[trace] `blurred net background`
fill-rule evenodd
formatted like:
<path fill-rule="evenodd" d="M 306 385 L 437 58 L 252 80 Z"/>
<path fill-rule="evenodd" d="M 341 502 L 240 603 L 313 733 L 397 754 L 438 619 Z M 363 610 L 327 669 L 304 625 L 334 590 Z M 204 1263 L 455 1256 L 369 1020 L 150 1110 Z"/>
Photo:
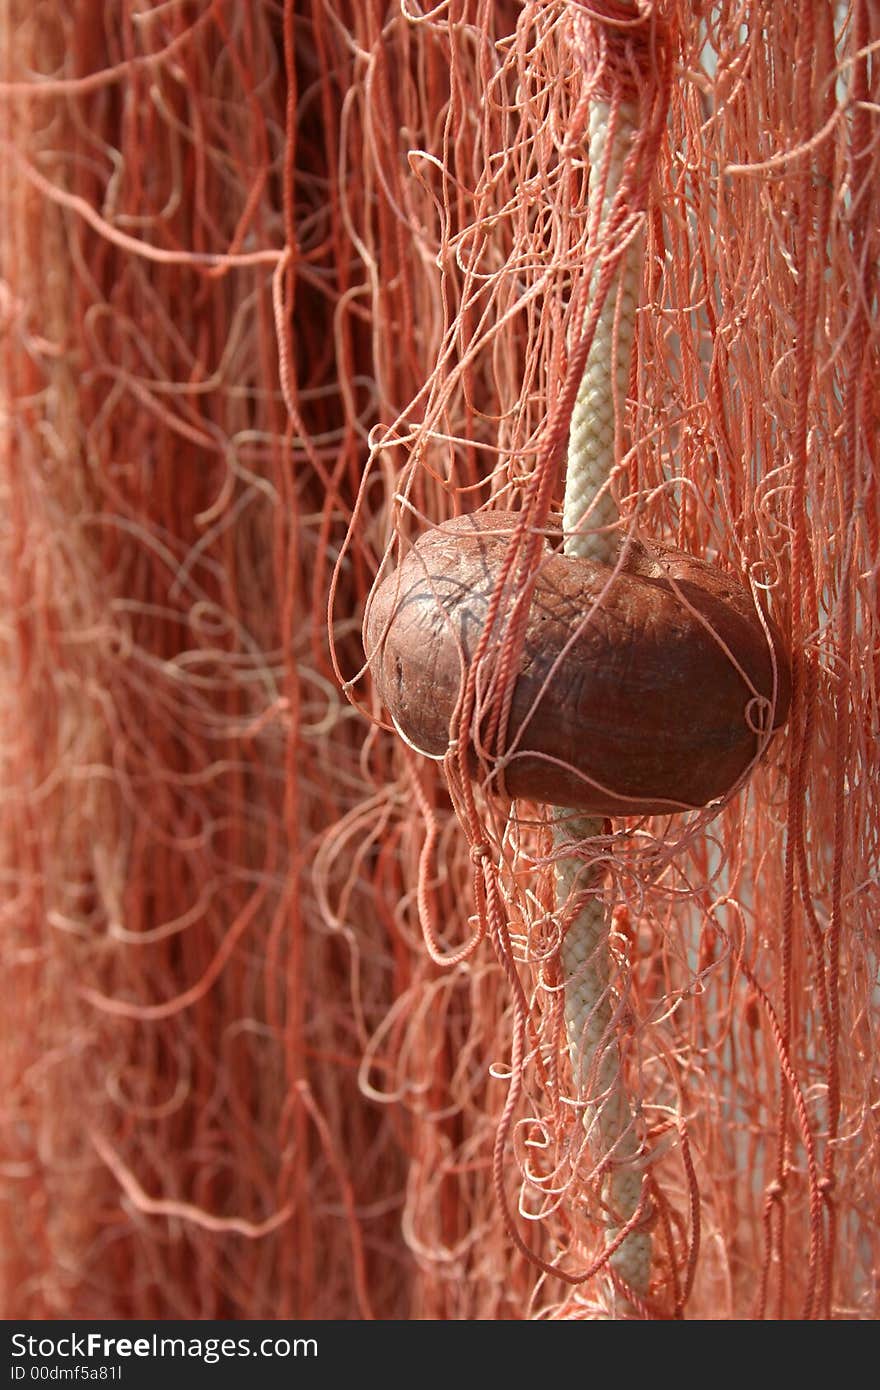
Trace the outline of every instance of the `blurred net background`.
<path fill-rule="evenodd" d="M 479 839 L 492 850 L 488 897 L 440 772 L 379 725 L 359 637 L 364 605 L 389 541 L 483 506 L 519 507 L 547 458 L 546 421 L 565 379 L 569 309 L 585 265 L 587 165 L 579 135 L 590 72 L 566 3 L 167 0 L 0 2 L 0 325 L 2 329 L 0 915 L 0 1310 L 13 1318 L 592 1318 L 608 1312 L 606 1272 L 577 1282 L 601 1248 L 604 1230 L 571 1143 L 576 1121 L 562 1040 L 548 831 L 539 811 L 477 801 Z M 621 510 L 653 535 L 751 578 L 790 641 L 795 675 L 791 720 L 748 786 L 716 815 L 651 818 L 620 839 L 612 873 L 630 993 L 631 1069 L 649 1129 L 655 1224 L 651 1308 L 657 1316 L 874 1318 L 878 1311 L 878 554 L 878 253 L 880 242 L 880 12 L 877 4 L 663 1 L 654 6 L 671 52 L 669 107 L 651 192 L 629 420 L 634 445 L 614 483 Z M 495 903 L 504 921 L 452 966 Z M 570 1276 L 550 1275 L 512 1243 L 503 1207 L 536 1257 Z M 514 1029 L 528 1042 L 511 1076 Z"/>

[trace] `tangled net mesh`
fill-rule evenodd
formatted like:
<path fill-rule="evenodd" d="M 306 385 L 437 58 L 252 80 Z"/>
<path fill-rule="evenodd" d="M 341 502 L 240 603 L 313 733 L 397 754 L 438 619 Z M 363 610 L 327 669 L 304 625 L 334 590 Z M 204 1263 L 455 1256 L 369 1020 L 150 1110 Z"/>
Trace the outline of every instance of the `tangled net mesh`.
<path fill-rule="evenodd" d="M 562 497 L 559 461 L 591 267 L 608 247 L 588 238 L 584 114 L 602 56 L 592 25 L 628 17 L 623 3 L 233 3 L 0 3 L 3 388 L 2 936 L 7 1008 L 3 1029 L 0 1302 L 6 1317 L 593 1318 L 611 1308 L 600 1164 L 585 1146 L 564 1041 L 551 833 L 545 809 L 506 801 L 420 757 L 389 729 L 365 670 L 360 621 L 382 565 L 446 517 L 501 506 L 540 526 Z M 622 1065 L 648 1135 L 654 1252 L 647 1316 L 873 1318 L 878 1312 L 878 711 L 877 488 L 880 194 L 877 11 L 871 4 L 667 1 L 638 7 L 655 44 L 658 124 L 624 455 L 611 483 L 624 523 L 745 576 L 786 635 L 794 662 L 791 718 L 744 789 L 704 812 L 617 822 L 581 852 L 603 864 L 613 914 L 612 971 Z M 534 569 L 530 531 L 513 548 Z"/>

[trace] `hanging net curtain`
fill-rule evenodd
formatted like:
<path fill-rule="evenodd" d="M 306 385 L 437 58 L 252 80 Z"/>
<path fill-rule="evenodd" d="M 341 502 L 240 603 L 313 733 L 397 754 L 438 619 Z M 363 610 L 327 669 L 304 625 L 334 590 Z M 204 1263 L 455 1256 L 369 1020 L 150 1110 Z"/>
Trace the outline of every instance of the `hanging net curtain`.
<path fill-rule="evenodd" d="M 880 16 L 875 3 L 489 3 L 94 4 L 0 3 L 2 430 L 1 838 L 3 967 L 0 1301 L 5 1317 L 875 1318 L 878 1308 L 878 503 Z M 789 718 L 746 783 L 718 806 L 611 822 L 582 853 L 601 865 L 611 921 L 615 1045 L 640 1128 L 651 1280 L 622 1304 L 609 1255 L 601 1154 L 585 1138 L 564 1032 L 554 845 L 548 808 L 504 796 L 479 759 L 472 781 L 416 752 L 391 726 L 366 665 L 361 623 L 377 579 L 444 521 L 505 510 L 545 523 L 562 507 L 565 392 L 571 388 L 592 270 L 615 246 L 590 221 L 587 115 L 605 50 L 596 35 L 639 23 L 654 157 L 628 208 L 643 245 L 633 356 L 611 492 L 623 528 L 708 561 L 745 584 L 782 633 L 793 669 Z M 483 716 L 502 720 L 504 649 Z M 527 530 L 510 553 L 534 574 Z"/>

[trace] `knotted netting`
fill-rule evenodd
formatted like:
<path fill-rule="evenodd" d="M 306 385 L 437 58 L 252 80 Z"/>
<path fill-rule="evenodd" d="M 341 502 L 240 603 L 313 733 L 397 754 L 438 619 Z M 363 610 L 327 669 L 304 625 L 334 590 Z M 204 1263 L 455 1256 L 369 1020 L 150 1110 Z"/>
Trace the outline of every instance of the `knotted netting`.
<path fill-rule="evenodd" d="M 4 1 L 0 6 L 3 389 L 2 929 L 5 992 L 0 1269 L 7 1317 L 874 1317 L 877 1313 L 878 559 L 878 17 L 876 4 L 540 3 L 97 3 Z M 485 749 L 504 724 L 520 630 L 511 590 L 501 593 L 503 639 L 475 676 L 446 761 L 426 759 L 391 727 L 366 666 L 361 626 L 375 580 L 450 517 L 515 512 L 508 562 L 528 585 L 541 568 L 541 536 L 562 508 L 566 441 L 599 282 L 628 237 L 641 247 L 635 343 L 609 487 L 619 528 L 707 559 L 744 584 L 781 631 L 792 663 L 791 713 L 746 781 L 722 802 L 696 811 L 614 819 L 566 844 L 605 902 L 610 1050 L 640 1143 L 612 1154 L 588 1131 L 565 1037 L 561 943 L 575 906 L 560 901 L 551 808 L 509 797 Z M 611 51 L 628 42 L 643 162 L 624 188 L 615 223 L 590 219 L 589 103 L 613 95 Z M 611 1260 L 605 1176 L 615 1161 L 642 1175 L 637 1223 L 652 1238 L 648 1288 L 622 1303 Z"/>

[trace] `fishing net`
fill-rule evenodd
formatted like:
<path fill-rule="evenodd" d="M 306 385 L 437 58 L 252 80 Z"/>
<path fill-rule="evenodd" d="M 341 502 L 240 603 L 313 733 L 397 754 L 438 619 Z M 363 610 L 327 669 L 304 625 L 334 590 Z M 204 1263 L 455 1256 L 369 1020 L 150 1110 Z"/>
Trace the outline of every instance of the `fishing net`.
<path fill-rule="evenodd" d="M 7 1317 L 870 1318 L 878 1314 L 878 600 L 878 12 L 873 0 L 828 3 L 403 2 L 168 3 L 0 3 L 2 401 L 2 949 L 4 980 L 0 1305 Z M 790 717 L 746 782 L 720 804 L 689 813 L 616 818 L 572 847 L 608 902 L 615 1047 L 639 1128 L 651 1285 L 622 1307 L 609 1254 L 601 1159 L 585 1135 L 564 1036 L 558 862 L 549 807 L 505 797 L 486 760 L 467 763 L 468 721 L 445 763 L 424 758 L 392 729 L 367 668 L 360 627 L 375 581 L 448 518 L 503 510 L 523 517 L 508 554 L 526 580 L 538 571 L 540 534 L 561 508 L 565 443 L 598 267 L 628 234 L 644 237 L 636 341 L 611 490 L 621 527 L 708 559 L 747 586 L 781 631 L 793 665 Z M 639 135 L 650 172 L 628 184 L 616 227 L 589 227 L 587 113 L 621 43 L 637 68 Z M 519 633 L 510 595 L 479 708 L 482 729 L 502 727 Z"/>

